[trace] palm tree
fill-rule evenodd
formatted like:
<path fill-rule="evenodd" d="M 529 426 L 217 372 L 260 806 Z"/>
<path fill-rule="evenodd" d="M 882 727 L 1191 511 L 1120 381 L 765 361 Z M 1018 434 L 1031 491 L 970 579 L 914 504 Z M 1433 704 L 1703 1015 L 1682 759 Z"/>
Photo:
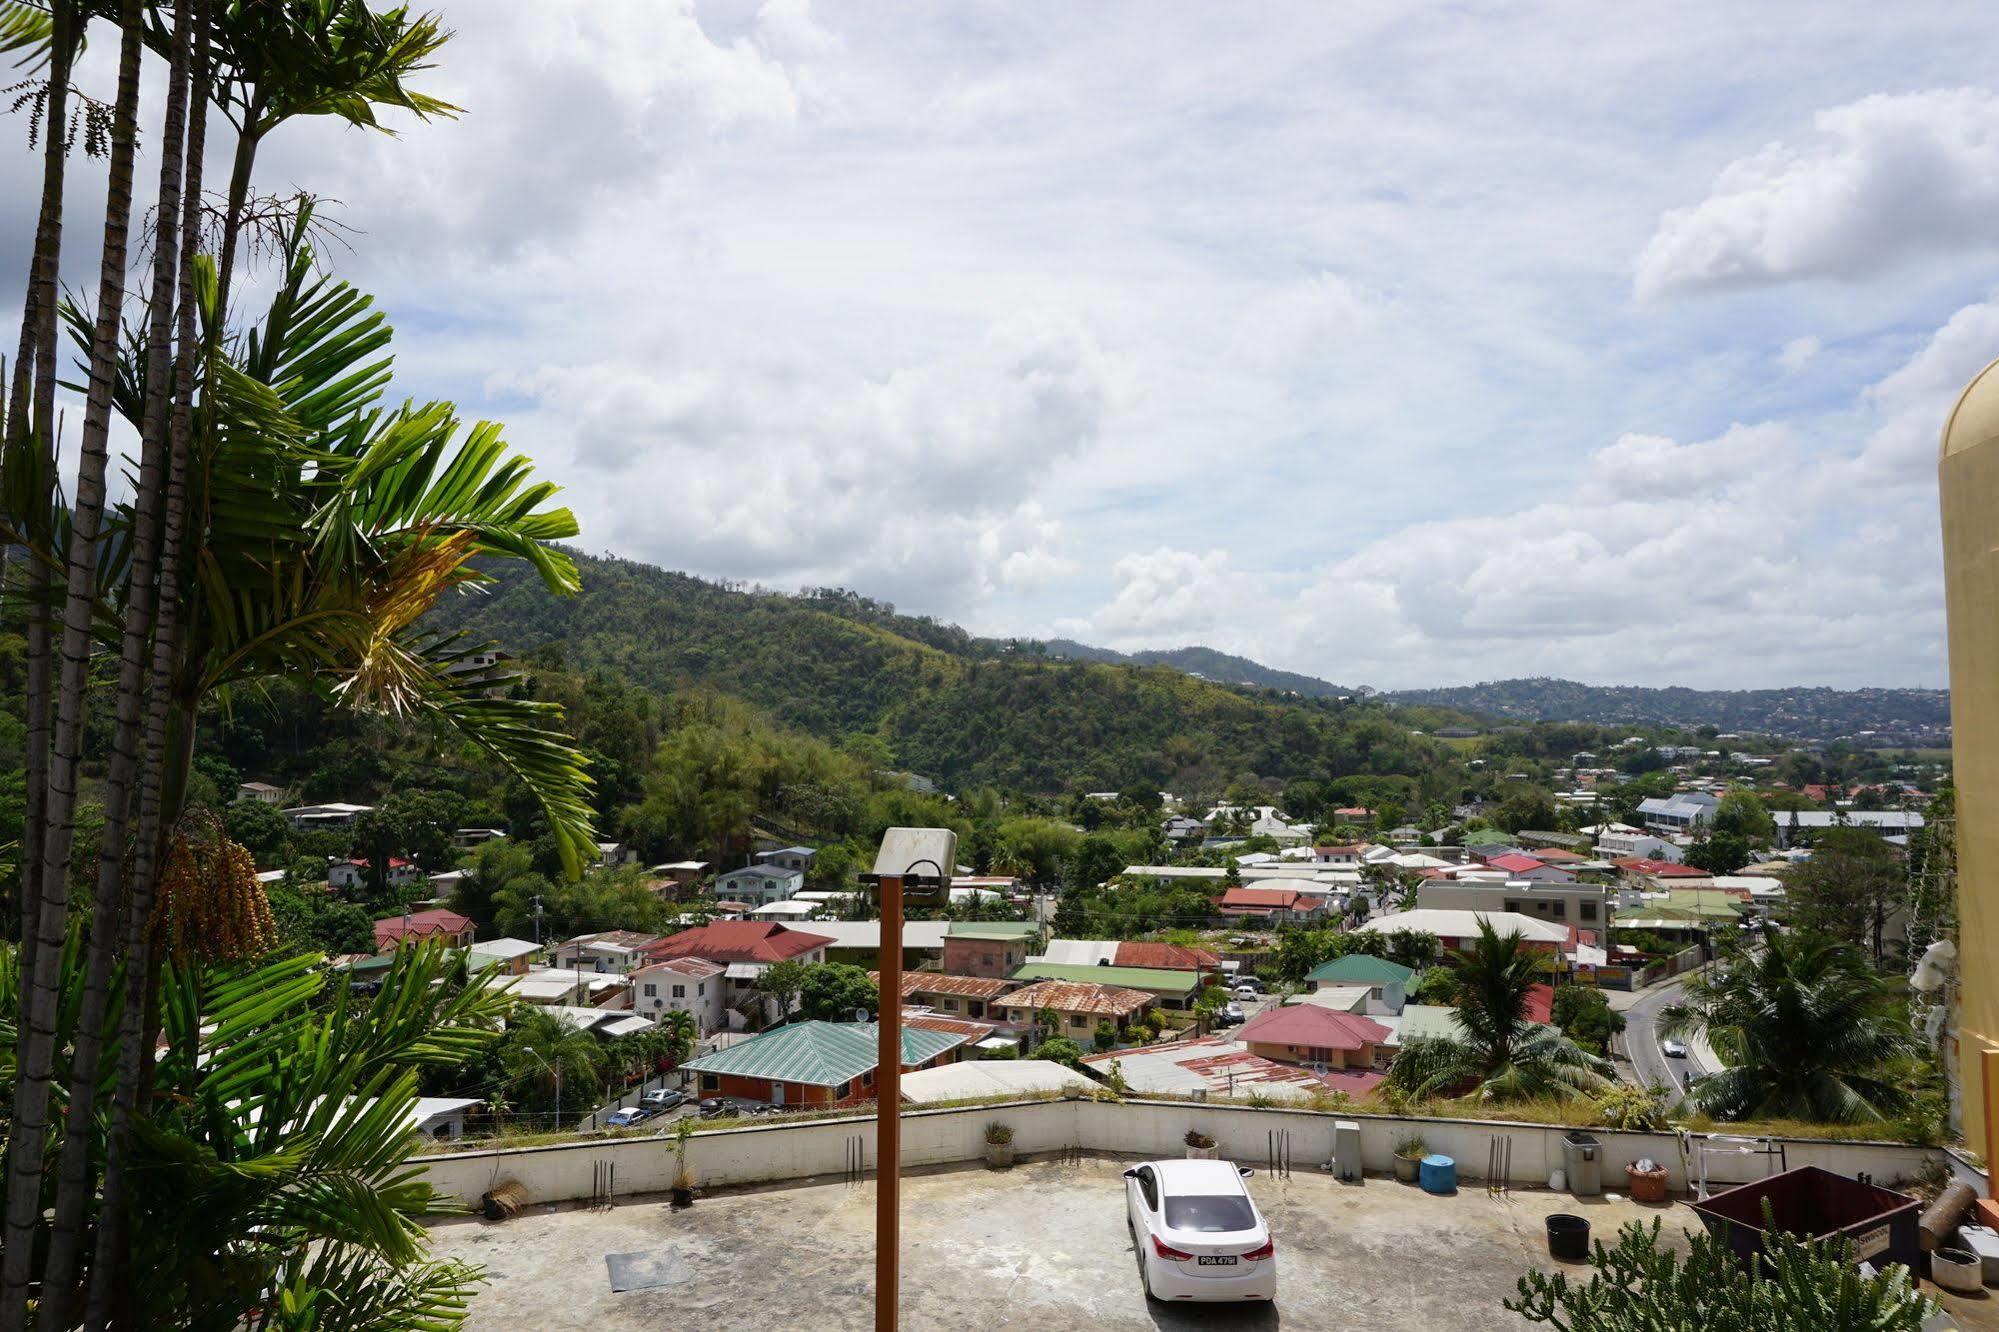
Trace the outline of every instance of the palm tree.
<path fill-rule="evenodd" d="M 1859 949 L 1816 933 L 1778 931 L 1766 925 L 1756 950 L 1741 952 L 1720 967 L 1687 983 L 1683 1001 L 1662 1011 L 1661 1030 L 1674 1036 L 1702 1029 L 1722 1038 L 1741 1062 L 1696 1081 L 1687 1095 L 1694 1107 L 1717 1118 L 1778 1117 L 1841 1123 L 1879 1121 L 1906 1100 L 1886 1069 L 1891 1062 L 1912 1052 L 1912 1040 L 1889 986 Z"/>
<path fill-rule="evenodd" d="M 564 1099 L 574 1099 L 562 1088 L 598 1089 L 606 1063 L 605 1049 L 596 1036 L 578 1026 L 566 1016 L 526 1006 L 517 1009 L 499 1053 L 509 1090 L 522 1089 L 529 1101 L 553 1109 L 559 1118 Z M 523 1096 L 511 1096 L 515 1104 L 522 1104 Z"/>
<path fill-rule="evenodd" d="M 162 1042 L 145 1132 L 132 1140 L 130 1262 L 145 1280 L 119 1297 L 145 1306 L 124 1311 L 134 1325 L 225 1330 L 240 1327 L 244 1310 L 280 1298 L 310 1302 L 320 1318 L 285 1323 L 322 1329 L 454 1325 L 477 1278 L 462 1265 L 424 1260 L 422 1216 L 434 1207 L 428 1186 L 407 1167 L 419 1071 L 461 1065 L 495 1040 L 510 1000 L 492 975 L 468 976 L 459 960 L 433 943 L 398 950 L 377 996 L 361 1000 L 311 953 L 245 965 L 166 961 L 161 981 Z M 79 937 L 72 933 L 59 951 L 64 1038 L 72 1037 L 85 966 Z M 0 949 L 0 1014 L 17 1011 L 19 973 L 13 949 Z M 18 1028 L 0 1019 L 0 1080 L 11 1083 Z"/>
<path fill-rule="evenodd" d="M 693 1017 L 683 1010 L 669 1010 L 660 1024 L 667 1039 L 667 1052 L 669 1060 L 676 1066 L 685 1062 L 690 1056 L 698 1040 L 698 1031 Z"/>
<path fill-rule="evenodd" d="M 1591 1095 L 1608 1086 L 1611 1065 L 1587 1052 L 1552 1027 L 1530 1021 L 1526 1016 L 1528 992 L 1544 978 L 1539 957 L 1523 949 L 1518 932 L 1501 935 L 1481 918 L 1478 938 L 1457 967 L 1458 989 L 1453 1008 L 1461 1034 L 1455 1037 L 1420 1038 L 1403 1048 L 1391 1069 L 1389 1083 L 1410 1096 L 1467 1095 L 1483 1101 L 1506 1101 L 1550 1096 L 1575 1097 Z"/>

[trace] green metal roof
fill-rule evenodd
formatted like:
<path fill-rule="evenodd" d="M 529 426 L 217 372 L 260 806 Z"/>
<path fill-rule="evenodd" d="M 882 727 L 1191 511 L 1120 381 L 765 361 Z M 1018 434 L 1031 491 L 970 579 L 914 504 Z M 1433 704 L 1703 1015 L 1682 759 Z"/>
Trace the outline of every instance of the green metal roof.
<path fill-rule="evenodd" d="M 1016 938 L 1036 935 L 1041 927 L 1033 921 L 970 921 L 951 923 L 946 937 L 995 938 Z"/>
<path fill-rule="evenodd" d="M 1685 913 L 1705 917 L 1728 919 L 1740 916 L 1746 904 L 1740 899 L 1719 890 L 1683 889 L 1669 889 L 1665 906 L 1668 914 Z"/>
<path fill-rule="evenodd" d="M 1193 971 L 1170 969 L 1029 962 L 1015 971 L 1011 979 L 1027 981 L 1042 979 L 1099 984 L 1160 993 L 1182 994 L 1196 990 L 1201 978 Z"/>
<path fill-rule="evenodd" d="M 877 1024 L 807 1021 L 772 1029 L 730 1047 L 687 1062 L 683 1067 L 694 1071 L 828 1087 L 848 1082 L 877 1067 Z M 901 1033 L 904 1066 L 922 1064 L 964 1042 L 963 1035 L 918 1028 L 905 1028 Z"/>
<path fill-rule="evenodd" d="M 1413 969 L 1391 961 L 1359 953 L 1353 953 L 1324 963 L 1310 972 L 1306 979 L 1316 982 L 1336 982 L 1370 985 L 1405 983 L 1414 975 Z"/>

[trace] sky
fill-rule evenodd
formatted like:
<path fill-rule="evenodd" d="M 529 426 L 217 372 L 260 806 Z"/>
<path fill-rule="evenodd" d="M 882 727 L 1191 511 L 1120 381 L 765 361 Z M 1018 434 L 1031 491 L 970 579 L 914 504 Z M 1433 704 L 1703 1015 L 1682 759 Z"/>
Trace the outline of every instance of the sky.
<path fill-rule="evenodd" d="M 286 125 L 263 148 L 260 188 L 311 190 L 349 231 L 326 264 L 374 295 L 399 328 L 397 393 L 500 421 L 578 513 L 582 548 L 780 589 L 838 584 L 993 635 L 1065 636 L 1125 649 L 1198 643 L 1352 685 L 1414 688 L 1543 673 L 1605 683 L 1710 687 L 1940 685 L 1946 681 L 1934 466 L 1937 429 L 1958 387 L 1999 351 L 1999 9 L 1956 3 L 1679 4 L 1635 10 L 1567 3 L 908 3 L 868 0 L 439 0 L 455 38 L 417 85 L 464 108 L 463 117 L 376 134 L 318 121 Z M 39 173 L 19 121 L 0 158 L 0 299 L 17 309 Z M 79 164 L 65 273 L 86 282 L 102 169 Z M 101 33 L 82 78 L 108 97 L 112 39 Z"/>

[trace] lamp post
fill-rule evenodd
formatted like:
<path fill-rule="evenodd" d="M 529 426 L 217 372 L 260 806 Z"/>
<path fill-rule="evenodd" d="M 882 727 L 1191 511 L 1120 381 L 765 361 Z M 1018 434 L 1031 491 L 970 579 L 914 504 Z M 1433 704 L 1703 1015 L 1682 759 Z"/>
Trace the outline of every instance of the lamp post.
<path fill-rule="evenodd" d="M 898 1324 L 899 1266 L 899 1092 L 901 1052 L 901 954 L 906 883 L 915 890 L 911 896 L 921 902 L 947 901 L 951 869 L 956 861 L 956 834 L 947 829 L 892 829 L 886 830 L 873 873 L 863 877 L 877 884 L 880 910 L 879 997 L 877 1076 L 876 1332 L 896 1332 Z M 935 876 L 914 872 L 927 865 Z"/>

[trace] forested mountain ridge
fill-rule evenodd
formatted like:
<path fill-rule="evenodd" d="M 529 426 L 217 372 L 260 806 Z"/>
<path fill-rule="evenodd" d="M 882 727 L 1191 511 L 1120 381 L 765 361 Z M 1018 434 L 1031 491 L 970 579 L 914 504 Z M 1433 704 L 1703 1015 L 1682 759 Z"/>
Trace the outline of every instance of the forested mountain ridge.
<path fill-rule="evenodd" d="M 1456 709 L 1510 719 L 1670 725 L 1687 728 L 1711 726 L 1725 732 L 1757 733 L 1795 740 L 1855 739 L 1879 746 L 1935 746 L 1949 743 L 1949 691 L 1938 689 L 1867 688 L 1851 690 L 1811 687 L 1746 690 L 1708 690 L 1590 685 L 1564 679 L 1540 677 L 1493 681 L 1470 686 L 1389 692 L 1382 697 L 1397 703 Z"/>
<path fill-rule="evenodd" d="M 1065 639 L 1048 640 L 1043 646 L 1049 655 L 1084 660 L 1170 667 L 1211 681 L 1295 693 L 1306 697 L 1333 698 L 1353 694 L 1357 691 L 1316 677 L 1266 666 L 1251 659 L 1200 646 L 1126 653 Z"/>
<path fill-rule="evenodd" d="M 572 670 L 609 670 L 658 692 L 701 688 L 740 698 L 785 725 L 834 742 L 881 742 L 884 762 L 931 776 L 953 789 L 982 783 L 1042 792 L 1176 782 L 1217 790 L 1242 773 L 1271 778 L 1440 773 L 1446 758 L 1410 731 L 1455 719 L 1354 702 L 1286 697 L 1203 681 L 1172 668 L 1051 659 L 1040 644 L 989 640 L 834 589 L 797 596 L 714 583 L 635 562 L 578 555 L 583 591 L 569 600 L 552 597 L 530 580 L 505 572 L 484 591 L 450 599 L 433 617 L 519 654 L 555 651 Z"/>

